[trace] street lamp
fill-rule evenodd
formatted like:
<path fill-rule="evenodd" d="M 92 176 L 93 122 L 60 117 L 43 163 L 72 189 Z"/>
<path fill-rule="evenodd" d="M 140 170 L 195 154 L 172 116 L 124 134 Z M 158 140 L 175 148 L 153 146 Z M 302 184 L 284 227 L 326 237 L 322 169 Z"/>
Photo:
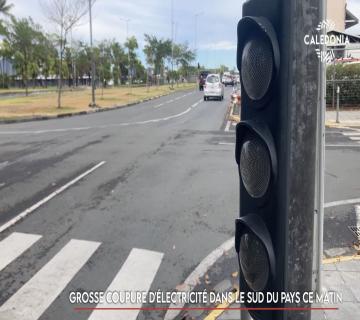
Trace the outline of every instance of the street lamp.
<path fill-rule="evenodd" d="M 171 0 L 171 69 L 172 73 L 171 78 L 175 77 L 174 76 L 174 4 L 173 0 Z M 173 80 L 175 79 L 170 79 L 171 83 L 171 89 L 173 89 Z"/>
<path fill-rule="evenodd" d="M 197 53 L 197 37 L 198 21 L 198 17 L 204 14 L 204 12 L 199 12 L 194 15 L 195 17 L 195 34 L 194 49 L 196 55 Z"/>
<path fill-rule="evenodd" d="M 197 37 L 198 21 L 198 17 L 204 14 L 204 12 L 199 12 L 195 14 L 195 35 L 194 48 L 195 56 L 197 59 Z M 199 70 L 198 68 L 197 76 L 199 79 Z"/>
<path fill-rule="evenodd" d="M 132 78 L 131 73 L 130 56 L 130 49 L 128 46 L 128 65 L 129 63 L 128 71 L 129 83 L 129 87 L 131 90 Z M 129 41 L 129 27 L 128 25 L 130 20 L 132 19 L 126 18 L 128 19 L 122 18 L 120 18 L 120 20 L 126 23 L 126 37 Z"/>
<path fill-rule="evenodd" d="M 92 22 L 92 0 L 89 0 L 89 10 L 90 30 L 90 39 L 91 55 L 92 63 L 91 76 L 92 96 L 92 100 L 90 104 L 88 105 L 91 107 L 96 107 L 95 94 L 95 62 L 94 58 L 93 41 Z"/>

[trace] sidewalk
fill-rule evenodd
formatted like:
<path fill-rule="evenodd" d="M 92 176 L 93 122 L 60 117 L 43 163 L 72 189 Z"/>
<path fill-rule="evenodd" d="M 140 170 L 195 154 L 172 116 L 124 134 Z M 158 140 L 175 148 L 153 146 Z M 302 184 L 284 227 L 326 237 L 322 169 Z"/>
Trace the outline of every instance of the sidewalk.
<path fill-rule="evenodd" d="M 339 123 L 336 123 L 336 111 L 326 111 L 326 125 L 329 126 L 360 126 L 360 110 L 346 111 L 340 110 L 339 113 Z"/>
<path fill-rule="evenodd" d="M 312 311 L 312 320 L 354 320 L 359 319 L 360 311 L 360 256 L 348 256 L 341 260 L 334 258 L 324 260 L 323 271 L 323 290 L 327 292 L 333 291 L 342 295 L 343 302 L 339 305 L 331 304 L 323 305 L 323 307 L 328 307 L 339 308 L 338 310 L 322 311 Z M 234 250 L 231 250 L 223 256 L 208 272 L 203 279 L 199 279 L 199 284 L 194 290 L 199 292 L 205 289 L 218 293 L 234 291 L 238 286 L 238 263 Z M 218 310 L 212 311 L 190 310 L 181 313 L 175 320 L 240 320 L 240 310 Z M 226 308 L 239 308 L 241 305 L 234 304 L 230 305 L 225 303 L 219 307 Z M 205 307 L 217 307 L 214 305 L 206 305 Z M 192 307 L 203 307 L 205 306 L 191 306 Z"/>
<path fill-rule="evenodd" d="M 343 126 L 360 126 L 360 110 L 356 110 L 348 111 L 340 110 L 339 113 L 339 123 L 336 123 L 336 111 L 326 111 L 325 122 L 326 120 L 326 126 L 340 127 Z M 239 106 L 235 105 L 231 107 L 229 116 L 229 120 L 233 121 L 238 122 L 240 121 L 239 112 Z"/>

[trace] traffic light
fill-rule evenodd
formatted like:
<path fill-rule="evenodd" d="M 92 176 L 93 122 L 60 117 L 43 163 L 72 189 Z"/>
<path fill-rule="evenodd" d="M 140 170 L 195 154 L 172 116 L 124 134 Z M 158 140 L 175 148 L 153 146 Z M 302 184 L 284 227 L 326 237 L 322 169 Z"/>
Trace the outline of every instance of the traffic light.
<path fill-rule="evenodd" d="M 315 0 L 311 4 L 300 0 L 250 0 L 243 5 L 243 17 L 238 24 L 237 66 L 240 72 L 241 88 L 241 121 L 236 128 L 236 146 L 235 155 L 240 179 L 240 215 L 236 222 L 235 245 L 239 260 L 240 276 L 240 291 L 247 293 L 269 292 L 302 291 L 311 290 L 313 222 L 314 216 L 316 123 L 319 92 L 317 87 L 319 64 L 314 54 L 300 40 L 310 22 L 315 26 L 320 14 L 314 7 Z M 264 303 L 245 303 L 253 320 L 286 319 L 285 303 Z M 305 319 L 310 314 L 304 311 L 297 319 Z M 305 10 L 311 5 L 313 12 Z M 281 309 L 274 311 L 274 307 Z M 299 40 L 298 45 L 293 44 Z"/>

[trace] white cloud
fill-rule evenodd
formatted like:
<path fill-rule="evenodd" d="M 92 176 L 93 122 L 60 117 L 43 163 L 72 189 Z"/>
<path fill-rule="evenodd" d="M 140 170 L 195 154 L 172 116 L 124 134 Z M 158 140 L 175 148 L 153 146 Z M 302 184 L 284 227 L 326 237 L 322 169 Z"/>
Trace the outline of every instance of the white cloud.
<path fill-rule="evenodd" d="M 236 42 L 228 41 L 224 40 L 226 41 L 220 41 L 213 43 L 204 44 L 200 46 L 201 51 L 202 50 L 207 50 L 205 49 L 212 50 L 234 50 L 238 47 L 237 46 Z"/>

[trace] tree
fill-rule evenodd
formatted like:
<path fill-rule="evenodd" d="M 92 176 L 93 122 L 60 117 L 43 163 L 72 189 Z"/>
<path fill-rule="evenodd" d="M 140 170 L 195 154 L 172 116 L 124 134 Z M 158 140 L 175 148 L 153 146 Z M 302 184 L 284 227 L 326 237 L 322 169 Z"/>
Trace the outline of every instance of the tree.
<path fill-rule="evenodd" d="M 175 62 L 177 68 L 178 70 L 180 65 L 182 71 L 175 74 L 177 78 L 178 78 L 180 74 L 184 76 L 188 75 L 188 72 L 192 62 L 195 60 L 195 53 L 190 49 L 189 48 L 187 44 L 183 44 L 174 44 L 173 54 Z"/>
<path fill-rule="evenodd" d="M 158 39 L 154 36 L 149 35 L 145 33 L 145 40 L 146 44 L 143 50 L 146 56 L 146 60 L 148 64 L 152 65 L 154 67 L 155 75 L 159 75 L 163 76 L 164 64 L 164 59 L 171 56 L 172 48 L 172 44 L 171 40 Z"/>
<path fill-rule="evenodd" d="M 63 80 L 63 59 L 65 47 L 66 42 L 68 33 L 80 20 L 88 11 L 88 2 L 85 0 L 49 0 L 46 2 L 43 0 L 42 5 L 44 12 L 46 16 L 50 22 L 56 25 L 57 29 L 57 34 L 59 49 L 58 81 L 58 108 L 61 108 L 62 80 Z"/>
<path fill-rule="evenodd" d="M 4 41 L 6 46 L 10 49 L 14 56 L 15 67 L 19 74 L 20 74 L 26 90 L 26 95 L 28 95 L 28 81 L 38 69 L 36 65 L 36 55 L 39 49 L 39 44 L 43 36 L 40 25 L 35 25 L 31 18 L 17 20 L 16 18 L 12 17 L 6 37 Z"/>
<path fill-rule="evenodd" d="M 135 37 L 133 36 L 129 38 L 128 38 L 125 43 L 124 45 L 128 50 L 128 77 L 131 85 L 132 78 L 132 74 L 131 74 L 133 67 L 134 62 L 136 58 L 136 54 L 135 50 L 138 49 L 138 43 Z"/>
<path fill-rule="evenodd" d="M 10 13 L 11 8 L 12 10 L 13 4 L 10 4 L 6 1 L 8 0 L 0 0 L 0 13 L 6 16 L 10 16 L 11 15 Z"/>
<path fill-rule="evenodd" d="M 113 74 L 114 84 L 117 85 L 119 84 L 119 80 L 121 84 L 122 75 L 126 72 L 126 67 L 128 59 L 127 55 L 126 55 L 123 47 L 117 42 L 113 41 L 111 45 L 112 62 L 114 63 Z"/>

